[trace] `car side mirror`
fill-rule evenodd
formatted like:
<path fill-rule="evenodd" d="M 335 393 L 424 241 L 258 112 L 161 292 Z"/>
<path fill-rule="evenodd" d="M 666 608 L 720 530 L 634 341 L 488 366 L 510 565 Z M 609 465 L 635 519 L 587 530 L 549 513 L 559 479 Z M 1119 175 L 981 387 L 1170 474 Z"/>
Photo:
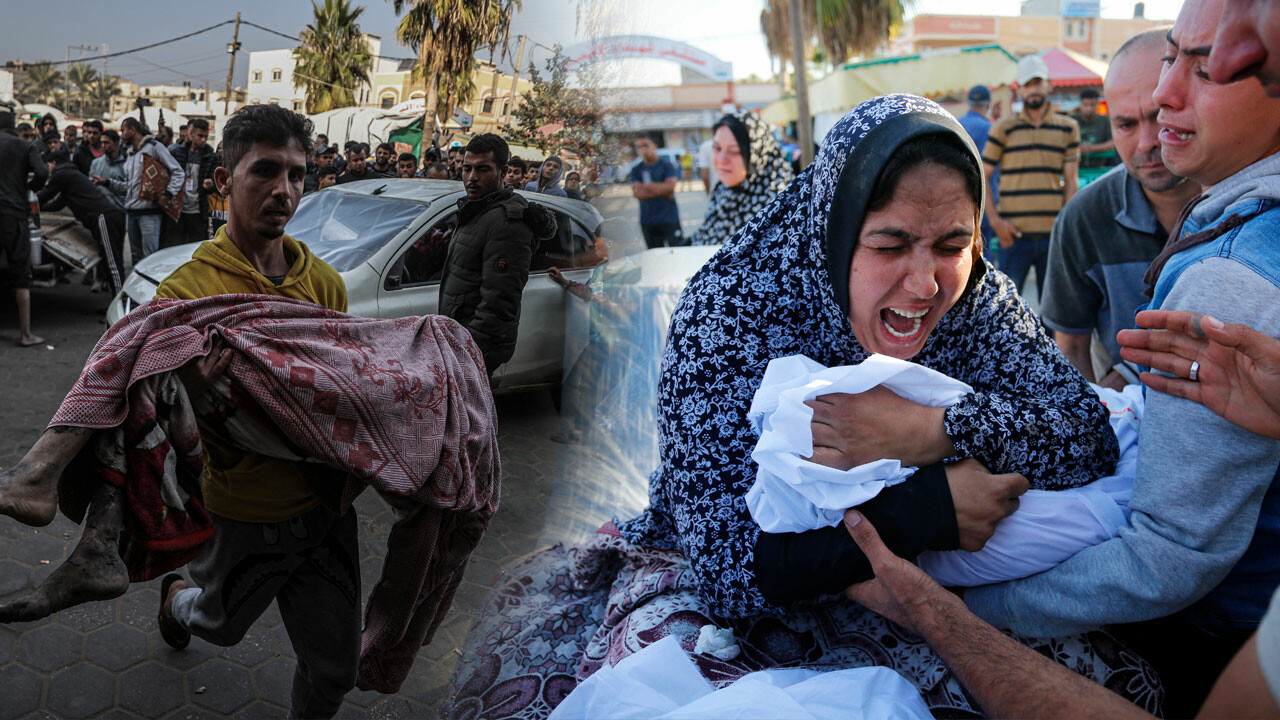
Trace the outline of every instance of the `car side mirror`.
<path fill-rule="evenodd" d="M 397 289 L 401 287 L 402 281 L 399 273 L 395 273 L 387 277 L 385 283 L 385 288 L 389 290 Z"/>

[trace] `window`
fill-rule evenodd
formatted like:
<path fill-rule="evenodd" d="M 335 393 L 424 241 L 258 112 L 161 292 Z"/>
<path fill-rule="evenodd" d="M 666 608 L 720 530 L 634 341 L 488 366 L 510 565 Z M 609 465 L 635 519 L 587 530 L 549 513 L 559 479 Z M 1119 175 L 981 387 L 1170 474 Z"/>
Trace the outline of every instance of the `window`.
<path fill-rule="evenodd" d="M 299 100 L 292 100 L 292 110 L 295 112 L 301 112 L 303 108 L 303 102 Z"/>
<path fill-rule="evenodd" d="M 383 109 L 389 109 L 394 106 L 395 100 L 394 96 L 389 94 L 382 97 L 380 103 L 380 107 Z"/>
<path fill-rule="evenodd" d="M 340 272 L 345 272 L 364 263 L 422 214 L 422 204 L 392 198 L 336 192 L 320 192 L 304 197 L 286 227 L 286 232 L 305 243 L 320 258 Z"/>
<path fill-rule="evenodd" d="M 278 68 L 272 70 L 271 77 L 272 81 L 275 82 L 281 81 L 282 77 L 282 70 Z"/>
<path fill-rule="evenodd" d="M 390 290 L 439 282 L 442 276 L 450 242 L 457 225 L 457 213 L 451 213 L 443 219 L 437 222 L 411 245 L 392 267 L 385 282 L 385 289 Z"/>
<path fill-rule="evenodd" d="M 504 115 L 508 114 L 510 109 L 510 101 L 505 99 L 503 103 L 502 114 Z"/>
<path fill-rule="evenodd" d="M 1087 20 L 1083 19 L 1070 19 L 1066 21 L 1065 34 L 1065 39 L 1071 41 L 1080 41 L 1089 39 L 1089 29 Z"/>
<path fill-rule="evenodd" d="M 482 113 L 487 114 L 491 114 L 493 109 L 494 101 L 492 97 L 486 97 L 483 102 L 482 107 Z"/>
<path fill-rule="evenodd" d="M 251 78 L 251 82 L 258 83 L 262 81 L 262 74 L 261 70 L 253 70 Z"/>
<path fill-rule="evenodd" d="M 557 224 L 556 235 L 542 243 L 531 259 L 531 271 L 545 271 L 548 267 L 570 268 L 591 267 L 598 263 L 600 259 L 593 251 L 594 237 L 568 215 L 549 206 L 544 206 L 555 215 Z"/>

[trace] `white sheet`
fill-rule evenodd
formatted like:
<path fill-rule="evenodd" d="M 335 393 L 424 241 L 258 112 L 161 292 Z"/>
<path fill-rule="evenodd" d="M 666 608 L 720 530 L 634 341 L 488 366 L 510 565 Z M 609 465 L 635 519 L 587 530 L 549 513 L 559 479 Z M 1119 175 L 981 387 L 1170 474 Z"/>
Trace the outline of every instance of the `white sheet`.
<path fill-rule="evenodd" d="M 932 717 L 915 687 L 893 670 L 882 667 L 869 667 L 827 672 L 797 669 L 768 670 L 749 674 L 727 687 L 717 691 L 700 673 L 675 636 L 669 636 L 612 666 L 601 668 L 569 694 L 550 715 L 551 720 L 597 719 L 601 720 L 739 718 L 743 719 L 844 720 L 925 720 Z"/>
<path fill-rule="evenodd" d="M 843 471 L 821 466 L 804 459 L 812 454 L 812 411 L 803 401 L 829 393 L 859 393 L 881 384 L 909 400 L 935 407 L 949 406 L 973 390 L 967 385 L 917 364 L 875 354 L 859 365 L 827 368 L 802 355 L 771 360 L 748 414 L 760 437 L 752 456 L 759 466 L 757 479 L 745 498 L 753 518 L 766 532 L 800 532 L 839 524 L 846 509 L 870 500 L 884 488 L 905 481 L 917 469 L 893 460 L 880 460 Z M 1081 550 L 1115 536 L 1128 519 L 1128 500 L 1136 463 L 1138 429 L 1143 408 L 1141 386 L 1131 385 L 1122 393 L 1092 386 L 1109 410 L 1121 453 L 1115 474 L 1082 487 L 1063 491 L 1030 491 L 1022 497 L 1019 510 L 1001 523 L 982 551 L 927 552 L 918 557 L 919 565 L 938 581 L 950 586 L 975 586 L 1024 577 L 1053 567 Z"/>

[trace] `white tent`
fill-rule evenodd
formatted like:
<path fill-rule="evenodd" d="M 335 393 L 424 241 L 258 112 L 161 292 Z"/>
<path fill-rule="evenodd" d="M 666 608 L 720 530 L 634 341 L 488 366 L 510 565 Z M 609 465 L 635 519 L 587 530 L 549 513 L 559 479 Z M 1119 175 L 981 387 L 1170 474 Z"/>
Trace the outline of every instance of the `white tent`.
<path fill-rule="evenodd" d="M 327 135 L 330 143 L 341 147 L 346 142 L 351 141 L 368 143 L 372 146 L 388 141 L 391 133 L 396 130 L 411 125 L 422 117 L 421 112 L 398 112 L 378 108 L 362 107 L 348 107 L 308 116 L 314 125 L 315 133 Z"/>

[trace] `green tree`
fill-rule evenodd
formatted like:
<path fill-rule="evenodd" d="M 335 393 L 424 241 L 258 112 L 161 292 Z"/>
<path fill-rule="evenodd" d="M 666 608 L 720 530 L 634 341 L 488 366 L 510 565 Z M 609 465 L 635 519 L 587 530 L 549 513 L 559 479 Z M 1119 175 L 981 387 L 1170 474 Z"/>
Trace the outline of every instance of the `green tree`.
<path fill-rule="evenodd" d="M 599 144 L 602 137 L 602 111 L 595 91 L 589 88 L 571 87 L 569 72 L 566 68 L 568 60 L 558 45 L 554 49 L 554 55 L 545 62 L 546 77 L 530 62 L 529 77 L 532 87 L 513 112 L 515 122 L 501 131 L 505 138 L 513 144 L 534 147 L 547 154 L 566 150 L 583 159 L 597 159 L 602 151 Z"/>
<path fill-rule="evenodd" d="M 478 49 L 502 47 L 505 51 L 509 35 L 510 19 L 521 8 L 521 0 L 391 0 L 396 14 L 403 15 L 397 27 L 397 40 L 414 50 L 419 55 L 412 74 L 413 79 L 424 81 L 427 90 L 423 118 L 423 148 L 427 147 L 435 134 L 438 109 L 442 100 L 446 109 L 468 101 L 475 91 L 472 80 L 476 64 L 474 57 Z"/>
<path fill-rule="evenodd" d="M 100 77 L 88 88 L 86 104 L 88 110 L 86 115 L 99 116 L 104 115 L 108 112 L 112 98 L 121 94 L 119 86 L 122 78 L 108 74 Z"/>
<path fill-rule="evenodd" d="M 25 80 L 17 95 L 22 102 L 29 103 L 47 103 L 52 99 L 55 92 L 64 82 L 63 73 L 48 61 L 43 61 L 26 67 Z"/>
<path fill-rule="evenodd" d="M 369 46 L 362 36 L 357 20 L 364 11 L 363 7 L 352 8 L 349 0 L 325 0 L 322 7 L 313 0 L 313 21 L 299 33 L 301 44 L 292 52 L 296 64 L 293 74 L 294 88 L 303 90 L 306 96 L 306 111 L 313 114 L 356 105 L 356 89 L 363 83 L 368 83 L 373 60 Z"/>
<path fill-rule="evenodd" d="M 68 68 L 67 75 L 71 85 L 72 99 L 77 101 L 77 113 L 83 116 L 86 96 L 90 91 L 99 78 L 97 70 L 85 63 L 75 63 Z"/>

